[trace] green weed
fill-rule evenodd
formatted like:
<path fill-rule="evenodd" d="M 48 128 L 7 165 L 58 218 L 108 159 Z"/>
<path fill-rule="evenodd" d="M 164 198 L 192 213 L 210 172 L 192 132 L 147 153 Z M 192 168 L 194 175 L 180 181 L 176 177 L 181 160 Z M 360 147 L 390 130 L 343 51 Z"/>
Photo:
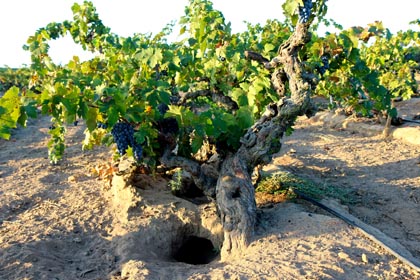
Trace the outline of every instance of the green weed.
<path fill-rule="evenodd" d="M 352 203 L 353 199 L 350 190 L 346 190 L 341 188 L 325 184 L 318 184 L 309 180 L 301 178 L 289 172 L 284 171 L 280 171 L 265 177 L 261 180 L 256 188 L 256 192 L 259 192 L 277 195 L 284 195 L 286 198 L 291 200 L 296 198 L 295 190 L 315 199 L 330 198 L 339 199 L 343 203 L 347 204 Z"/>

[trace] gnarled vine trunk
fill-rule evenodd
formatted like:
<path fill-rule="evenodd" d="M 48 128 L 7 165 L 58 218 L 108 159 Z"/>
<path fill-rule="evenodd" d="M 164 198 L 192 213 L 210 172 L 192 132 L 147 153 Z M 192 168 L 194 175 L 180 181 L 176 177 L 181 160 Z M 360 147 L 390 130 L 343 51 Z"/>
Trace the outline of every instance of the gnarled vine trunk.
<path fill-rule="evenodd" d="M 311 74 L 305 72 L 298 57 L 298 50 L 311 38 L 308 31 L 309 23 L 299 23 L 291 37 L 280 47 L 278 56 L 269 62 L 257 54 L 250 52 L 247 58 L 256 60 L 264 64 L 267 69 L 274 69 L 272 77 L 272 83 L 279 95 L 283 94 L 287 83 L 291 93 L 290 97 L 282 97 L 277 103 L 273 103 L 267 106 L 266 110 L 259 120 L 251 127 L 241 139 L 241 147 L 233 154 L 228 154 L 224 159 L 217 155 L 201 165 L 194 160 L 172 155 L 169 150 L 161 159 L 161 163 L 167 167 L 180 167 L 189 172 L 195 183 L 207 195 L 216 198 L 224 230 L 224 241 L 221 253 L 222 261 L 237 256 L 247 247 L 254 232 L 256 221 L 256 206 L 254 188 L 251 177 L 252 172 L 256 166 L 269 163 L 273 154 L 278 153 L 281 147 L 281 140 L 284 134 L 299 115 L 311 115 L 314 111 L 310 101 L 311 87 L 315 82 Z"/>
<path fill-rule="evenodd" d="M 224 241 L 221 253 L 223 261 L 229 257 L 233 257 L 240 253 L 242 249 L 248 245 L 249 237 L 253 235 L 256 219 L 256 206 L 254 190 L 250 174 L 245 162 L 237 152 L 235 155 L 229 155 L 223 163 L 217 183 L 216 198 L 217 204 L 220 212 L 222 224 L 224 229 Z"/>
<path fill-rule="evenodd" d="M 239 255 L 248 245 L 254 231 L 256 220 L 256 205 L 251 174 L 256 165 L 268 163 L 274 154 L 280 151 L 281 145 L 281 139 L 286 131 L 299 115 L 312 115 L 313 109 L 310 99 L 311 87 L 310 74 L 304 72 L 302 65 L 298 58 L 298 50 L 310 39 L 308 29 L 309 24 L 298 24 L 294 34 L 280 47 L 278 56 L 270 62 L 263 62 L 267 68 L 276 68 L 281 67 L 285 75 L 272 75 L 273 84 L 284 85 L 285 81 L 280 79 L 287 77 L 291 94 L 290 98 L 282 98 L 279 102 L 270 104 L 260 119 L 247 132 L 241 140 L 242 145 L 236 153 L 227 157 L 222 165 L 216 187 L 216 198 L 219 209 L 224 230 L 224 242 L 221 254 L 223 260 Z"/>

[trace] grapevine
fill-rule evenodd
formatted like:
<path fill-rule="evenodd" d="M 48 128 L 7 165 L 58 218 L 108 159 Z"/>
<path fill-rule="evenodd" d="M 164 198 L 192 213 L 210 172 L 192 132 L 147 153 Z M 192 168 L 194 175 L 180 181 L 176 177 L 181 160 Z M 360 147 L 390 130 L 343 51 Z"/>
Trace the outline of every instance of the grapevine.
<path fill-rule="evenodd" d="M 0 100 L 0 136 L 7 139 L 17 124 L 25 125 L 27 118 L 43 114 L 51 116 L 50 140 L 48 146 L 50 162 L 56 163 L 64 156 L 66 125 L 76 125 L 80 119 L 86 126 L 83 148 L 87 149 L 99 144 L 113 142 L 119 156 L 132 156 L 148 170 L 168 170 L 178 166 L 190 174 L 195 184 L 206 195 L 216 199 L 225 231 L 222 256 L 247 244 L 256 222 L 256 206 L 250 172 L 257 166 L 268 163 L 274 154 L 280 151 L 282 137 L 291 131 L 295 120 L 300 115 L 312 116 L 316 110 L 310 99 L 312 94 L 323 95 L 332 99 L 337 106 L 348 106 L 358 113 L 370 116 L 373 110 L 383 110 L 389 115 L 397 115 L 391 103 L 392 96 L 402 95 L 407 86 L 412 86 L 406 79 L 407 74 L 417 66 L 407 51 L 419 45 L 419 33 L 409 32 L 393 36 L 378 23 L 365 28 L 356 27 L 321 37 L 314 34 L 318 23 L 323 21 L 327 11 L 326 0 L 286 0 L 283 6 L 286 22 L 271 20 L 265 25 L 248 25 L 248 30 L 238 34 L 233 34 L 222 13 L 214 9 L 210 0 L 190 0 L 180 21 L 180 41 L 168 43 L 167 38 L 173 28 L 170 24 L 157 34 L 135 34 L 129 37 L 120 37 L 104 25 L 91 2 L 72 5 L 73 20 L 50 24 L 37 30 L 28 40 L 25 48 L 31 52 L 31 64 L 27 87 L 11 87 Z M 83 62 L 76 56 L 63 65 L 55 65 L 48 53 L 49 41 L 68 35 L 85 49 L 96 53 L 92 59 Z M 383 58 L 391 54 L 382 45 L 389 39 L 398 55 L 393 62 Z M 367 43 L 373 36 L 377 40 L 370 50 Z M 386 73 L 390 71 L 398 74 L 396 78 Z M 403 97 L 409 98 L 412 92 Z"/>

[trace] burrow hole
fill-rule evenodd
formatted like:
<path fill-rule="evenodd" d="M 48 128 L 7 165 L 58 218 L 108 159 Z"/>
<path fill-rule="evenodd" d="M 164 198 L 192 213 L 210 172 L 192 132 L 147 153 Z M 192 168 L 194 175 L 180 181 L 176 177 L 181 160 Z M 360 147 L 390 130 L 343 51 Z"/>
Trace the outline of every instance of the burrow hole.
<path fill-rule="evenodd" d="M 211 262 L 216 259 L 219 255 L 219 250 L 215 248 L 212 242 L 208 239 L 191 235 L 186 237 L 179 248 L 174 252 L 173 257 L 176 261 L 195 265 L 206 264 Z"/>

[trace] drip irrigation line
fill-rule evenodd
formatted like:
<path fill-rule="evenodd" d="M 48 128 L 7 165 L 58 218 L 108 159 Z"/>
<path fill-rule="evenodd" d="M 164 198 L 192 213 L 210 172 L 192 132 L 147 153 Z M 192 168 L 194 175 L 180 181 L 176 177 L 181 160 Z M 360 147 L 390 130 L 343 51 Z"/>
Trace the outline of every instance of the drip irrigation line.
<path fill-rule="evenodd" d="M 403 118 L 400 119 L 404 122 L 408 122 L 413 123 L 420 124 L 420 121 L 414 120 L 410 120 Z"/>
<path fill-rule="evenodd" d="M 387 236 L 383 233 L 377 229 L 360 221 L 360 220 L 350 214 L 342 214 L 321 202 L 295 189 L 292 190 L 296 194 L 297 198 L 299 198 L 309 202 L 322 209 L 332 214 L 345 222 L 351 226 L 357 229 L 367 237 L 379 245 L 402 262 L 418 272 L 420 272 L 420 261 L 412 256 L 410 252 L 404 248 L 401 244 Z M 396 244 L 397 244 L 407 252 L 403 252 L 405 256 L 398 252 L 397 251 L 398 249 L 391 248 L 392 244 L 383 239 L 392 240 Z"/>

